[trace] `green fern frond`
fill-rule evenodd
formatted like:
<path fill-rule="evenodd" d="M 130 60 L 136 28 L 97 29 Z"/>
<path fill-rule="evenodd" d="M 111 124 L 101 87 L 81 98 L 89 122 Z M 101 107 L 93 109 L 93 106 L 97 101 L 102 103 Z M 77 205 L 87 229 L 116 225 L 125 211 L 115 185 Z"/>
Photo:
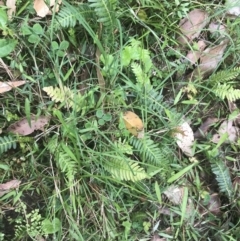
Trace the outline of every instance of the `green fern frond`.
<path fill-rule="evenodd" d="M 69 185 L 70 183 L 70 186 L 74 179 L 74 175 L 76 174 L 76 164 L 74 160 L 66 153 L 62 151 L 59 151 L 57 154 L 56 159 L 58 166 L 59 164 L 60 170 L 66 175 Z"/>
<path fill-rule="evenodd" d="M 77 23 L 77 15 L 79 14 L 84 17 L 84 18 L 93 20 L 95 18 L 94 13 L 94 12 L 89 6 L 89 4 L 81 4 L 78 6 L 78 10 L 77 12 L 73 12 L 69 7 L 65 6 L 63 6 L 59 12 L 56 17 L 57 22 L 55 26 L 58 30 L 59 27 L 68 28 L 74 28 Z"/>
<path fill-rule="evenodd" d="M 236 68 L 228 70 L 224 70 L 220 71 L 215 74 L 214 74 L 208 79 L 208 83 L 212 84 L 219 83 L 225 83 L 236 78 L 240 73 L 240 67 L 238 68 Z"/>
<path fill-rule="evenodd" d="M 111 160 L 107 163 L 104 164 L 104 168 L 110 173 L 111 173 L 114 178 L 121 180 L 132 181 L 134 182 L 139 181 L 144 179 L 149 178 L 149 177 L 143 168 L 139 166 L 138 162 L 132 160 L 128 158 L 124 159 L 119 159 Z"/>
<path fill-rule="evenodd" d="M 2 136 L 4 137 L 0 137 L 0 154 L 1 154 L 12 148 L 15 149 L 16 147 L 16 140 L 15 140 L 10 136 Z"/>
<path fill-rule="evenodd" d="M 227 98 L 230 101 L 234 101 L 238 99 L 240 99 L 240 89 L 235 89 L 229 84 L 218 84 L 213 90 L 216 96 L 221 97 L 219 98 L 223 99 Z"/>
<path fill-rule="evenodd" d="M 157 111 L 158 113 L 163 111 L 164 109 L 163 104 L 162 106 L 163 100 L 163 96 L 161 92 L 162 91 L 156 91 L 155 89 L 151 89 L 146 93 L 147 99 L 146 97 L 143 101 L 142 99 L 144 105 L 147 106 L 148 110 L 153 111 Z"/>
<path fill-rule="evenodd" d="M 212 171 L 216 176 L 216 180 L 217 180 L 220 192 L 225 193 L 226 193 L 229 198 L 231 199 L 233 194 L 233 187 L 228 167 L 225 165 L 223 161 L 214 159 L 214 162 L 211 163 L 211 167 Z"/>
<path fill-rule="evenodd" d="M 90 2 L 90 7 L 94 8 L 95 11 L 97 16 L 98 16 L 98 22 L 102 23 L 104 25 L 102 26 L 114 28 L 116 25 L 116 19 L 117 21 L 115 10 L 117 1 L 115 0 L 88 0 L 89 4 Z"/>
<path fill-rule="evenodd" d="M 140 65 L 140 64 L 133 62 L 131 65 L 132 70 L 135 76 L 138 83 L 143 84 L 144 84 L 146 77 L 144 72 L 143 71 L 141 66 Z"/>
<path fill-rule="evenodd" d="M 162 150 L 159 146 L 158 143 L 156 143 L 152 140 L 148 138 L 142 139 L 133 138 L 128 142 L 137 150 L 135 150 L 139 155 L 144 162 L 147 162 L 152 163 L 159 166 L 161 165 L 162 166 L 165 162 L 166 164 L 166 160 L 164 157 Z"/>

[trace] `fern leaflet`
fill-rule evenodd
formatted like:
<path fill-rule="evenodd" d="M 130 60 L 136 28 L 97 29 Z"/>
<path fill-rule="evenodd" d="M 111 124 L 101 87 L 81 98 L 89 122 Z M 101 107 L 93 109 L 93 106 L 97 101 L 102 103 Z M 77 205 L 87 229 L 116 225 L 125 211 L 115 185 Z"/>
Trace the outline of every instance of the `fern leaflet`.
<path fill-rule="evenodd" d="M 155 142 L 148 138 L 142 139 L 133 138 L 131 139 L 130 139 L 129 143 L 134 146 L 134 147 L 139 154 L 142 160 L 144 160 L 144 162 L 149 162 L 159 166 L 160 165 L 162 166 L 166 161 L 166 159 L 164 157 L 162 150 L 159 146 L 158 143 L 153 143 Z"/>
<path fill-rule="evenodd" d="M 16 140 L 15 140 L 10 136 L 2 136 L 4 137 L 0 137 L 0 154 L 1 154 L 12 148 L 14 148 L 15 150 L 16 146 Z"/>
<path fill-rule="evenodd" d="M 115 12 L 116 6 L 116 0 L 88 0 L 89 4 L 90 2 L 90 7 L 94 8 L 95 11 L 97 16 L 98 16 L 98 22 L 102 23 L 104 25 L 102 26 L 113 28 L 116 26 L 116 16 Z"/>
<path fill-rule="evenodd" d="M 121 180 L 132 181 L 134 182 L 139 181 L 144 179 L 149 178 L 149 177 L 143 168 L 139 166 L 138 162 L 132 160 L 128 158 L 124 159 L 119 159 L 111 160 L 107 163 L 104 163 L 104 167 L 107 171 L 111 173 L 114 178 Z"/>
<path fill-rule="evenodd" d="M 231 199 L 233 194 L 233 188 L 230 176 L 229 170 L 225 164 L 220 160 L 216 160 L 216 158 L 212 164 L 211 162 L 211 167 L 212 171 L 216 176 L 216 180 L 217 180 L 220 192 L 225 193 L 226 193 L 229 198 Z"/>
<path fill-rule="evenodd" d="M 214 91 L 215 95 L 221 98 L 221 99 L 225 99 L 226 98 L 230 101 L 234 101 L 238 99 L 240 99 L 240 89 L 235 89 L 229 84 L 218 84 L 213 91 Z"/>

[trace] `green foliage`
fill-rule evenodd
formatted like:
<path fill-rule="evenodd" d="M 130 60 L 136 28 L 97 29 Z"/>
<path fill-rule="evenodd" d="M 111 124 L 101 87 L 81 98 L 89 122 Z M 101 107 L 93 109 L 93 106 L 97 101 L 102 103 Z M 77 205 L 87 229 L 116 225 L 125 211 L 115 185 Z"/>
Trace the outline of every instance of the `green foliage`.
<path fill-rule="evenodd" d="M 17 142 L 16 139 L 15 139 L 11 136 L 2 136 L 4 137 L 0 137 L 0 154 L 3 154 L 1 153 L 8 151 L 6 150 L 12 149 L 10 148 L 16 149 L 16 145 L 17 147 L 16 142 Z"/>
<path fill-rule="evenodd" d="M 231 201 L 232 200 L 233 194 L 233 186 L 231 180 L 230 173 L 228 167 L 224 164 L 223 160 L 214 159 L 211 163 L 211 167 L 212 171 L 215 175 L 217 180 L 220 192 L 225 193 L 228 197 Z"/>
<path fill-rule="evenodd" d="M 166 159 L 162 150 L 164 148 L 160 148 L 159 144 L 155 142 L 149 138 L 139 139 L 135 138 L 131 138 L 129 142 L 135 148 L 135 152 L 141 157 L 141 161 L 154 164 L 155 165 L 162 167 L 166 164 Z"/>
<path fill-rule="evenodd" d="M 98 15 L 98 19 L 97 21 L 101 23 L 106 27 L 112 29 L 116 26 L 116 20 L 117 20 L 115 11 L 117 2 L 116 0 L 88 0 L 89 4 L 90 2 L 90 7 L 94 8 L 94 12 L 95 10 L 97 17 Z"/>
<path fill-rule="evenodd" d="M 112 159 L 107 162 L 104 163 L 104 167 L 107 171 L 111 173 L 114 178 L 121 180 L 132 181 L 134 182 L 139 181 L 144 179 L 149 178 L 149 177 L 143 168 L 139 166 L 139 163 L 128 158 L 120 159 L 116 157 L 116 159 Z"/>
<path fill-rule="evenodd" d="M 239 89 L 235 89 L 234 85 L 235 84 L 230 82 L 230 81 L 235 79 L 240 73 L 240 68 L 237 68 L 233 69 L 220 71 L 215 74 L 214 74 L 206 81 L 212 86 L 212 90 L 216 96 L 221 97 L 219 98 L 223 99 L 227 98 L 230 101 L 234 101 L 238 99 L 240 99 L 240 91 Z"/>
<path fill-rule="evenodd" d="M 81 111 L 84 112 L 95 105 L 94 94 L 93 90 L 88 92 L 84 95 L 82 95 L 78 92 L 79 93 L 76 93 L 68 87 L 64 86 L 60 88 L 51 86 L 49 87 L 44 87 L 43 89 L 50 97 L 53 101 L 57 103 L 59 102 L 65 106 L 67 108 L 72 108 L 77 111 Z"/>

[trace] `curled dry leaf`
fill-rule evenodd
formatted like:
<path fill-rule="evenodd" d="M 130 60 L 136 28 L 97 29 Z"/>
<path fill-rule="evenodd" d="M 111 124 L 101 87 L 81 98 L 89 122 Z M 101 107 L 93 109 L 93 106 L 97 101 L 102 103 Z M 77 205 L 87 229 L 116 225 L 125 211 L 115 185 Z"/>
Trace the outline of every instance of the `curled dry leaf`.
<path fill-rule="evenodd" d="M 236 142 L 238 138 L 240 129 L 237 127 L 233 126 L 233 121 L 225 120 L 227 121 L 222 122 L 222 123 L 219 128 L 218 133 L 219 134 L 214 134 L 212 138 L 212 142 L 217 143 L 218 143 L 222 136 L 227 133 L 228 135 L 228 137 L 226 141 L 224 142 L 229 143 Z"/>
<path fill-rule="evenodd" d="M 184 192 L 184 187 L 180 187 L 172 185 L 168 187 L 163 193 L 166 195 L 170 202 L 174 204 L 174 205 L 178 205 L 182 203 L 182 200 Z"/>
<path fill-rule="evenodd" d="M 7 13 L 9 18 L 10 19 L 11 19 L 13 14 L 15 14 L 16 10 L 16 0 L 7 0 L 6 3 L 6 5 L 8 8 L 9 9 Z"/>
<path fill-rule="evenodd" d="M 193 50 L 189 51 L 186 57 L 187 60 L 192 64 L 196 64 L 200 57 L 202 53 L 202 52 L 206 46 L 205 42 L 203 40 L 199 40 L 201 41 L 198 41 L 197 46 L 198 46 L 198 50 Z"/>
<path fill-rule="evenodd" d="M 213 47 L 208 48 L 204 50 L 200 58 L 200 63 L 198 67 L 190 74 L 191 78 L 194 77 L 206 77 L 210 75 L 217 67 L 219 63 L 222 59 L 224 52 L 227 46 L 229 41 L 227 40 L 223 40 L 220 44 Z"/>
<path fill-rule="evenodd" d="M 174 135 L 176 139 L 177 144 L 181 150 L 182 150 L 184 154 L 190 157 L 194 156 L 193 155 L 193 150 L 192 145 L 193 147 L 194 137 L 193 132 L 190 126 L 187 122 L 184 122 L 183 124 L 176 128 Z"/>
<path fill-rule="evenodd" d="M 144 128 L 142 120 L 140 119 L 138 115 L 137 116 L 134 112 L 128 111 L 126 111 L 123 115 L 123 119 L 126 127 L 129 132 L 135 136 L 139 138 L 143 138 L 144 134 Z"/>
<path fill-rule="evenodd" d="M 54 12 L 58 12 L 59 10 L 59 5 L 60 5 L 62 1 L 60 0 L 50 0 L 50 6 L 47 5 L 44 0 L 35 0 L 34 3 L 34 8 L 38 16 L 43 17 L 45 17 L 47 15 L 51 15 L 52 13 L 51 9 L 54 10 L 56 11 Z M 55 4 L 57 4 L 56 6 L 55 8 Z"/>
<path fill-rule="evenodd" d="M 12 81 L 10 82 L 0 82 L 0 93 L 3 93 L 9 91 L 13 88 L 15 88 L 19 86 L 23 85 L 27 82 L 25 81 Z"/>
<path fill-rule="evenodd" d="M 191 42 L 193 39 L 198 37 L 203 28 L 207 25 L 208 21 L 208 14 L 204 11 L 200 9 L 195 9 L 188 13 L 188 14 L 185 18 L 181 20 L 179 24 L 180 30 L 182 32 L 183 36 L 181 36 L 178 38 L 178 42 L 184 44 Z"/>
<path fill-rule="evenodd" d="M 45 116 L 39 116 L 37 120 L 34 116 L 31 116 L 31 127 L 29 124 L 27 118 L 23 118 L 22 120 L 16 122 L 9 126 L 7 130 L 12 133 L 21 135 L 25 136 L 30 134 L 34 132 L 35 130 L 39 130 L 44 131 L 44 126 L 49 123 L 50 118 Z"/>
<path fill-rule="evenodd" d="M 0 185 L 0 197 L 7 193 L 13 189 L 18 188 L 21 182 L 22 181 L 16 180 L 11 180 L 11 181 L 1 184 Z"/>
<path fill-rule="evenodd" d="M 217 122 L 218 120 L 218 118 L 207 118 L 206 121 L 205 120 L 194 134 L 195 139 L 196 138 L 200 138 L 204 137 L 207 132 L 211 126 Z"/>

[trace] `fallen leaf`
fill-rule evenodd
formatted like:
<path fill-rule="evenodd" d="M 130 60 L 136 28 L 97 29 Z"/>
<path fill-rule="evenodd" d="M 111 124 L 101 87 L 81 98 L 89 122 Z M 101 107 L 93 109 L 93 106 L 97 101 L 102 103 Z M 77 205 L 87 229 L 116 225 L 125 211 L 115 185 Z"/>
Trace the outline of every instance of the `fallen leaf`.
<path fill-rule="evenodd" d="M 234 16 L 236 17 L 240 15 L 240 9 L 239 4 L 240 4 L 239 0 L 226 0 L 225 5 L 228 9 L 227 13 L 230 15 Z"/>
<path fill-rule="evenodd" d="M 11 19 L 13 14 L 15 14 L 16 10 L 16 0 L 7 0 L 6 2 L 6 6 L 7 6 L 9 10 L 7 12 L 9 19 Z"/>
<path fill-rule="evenodd" d="M 202 53 L 202 52 L 206 46 L 205 42 L 203 40 L 199 40 L 201 41 L 198 41 L 197 46 L 198 46 L 198 50 L 193 50 L 189 51 L 186 57 L 187 60 L 192 64 L 196 64 L 200 57 Z"/>
<path fill-rule="evenodd" d="M 142 120 L 140 119 L 138 115 L 137 116 L 134 112 L 128 111 L 123 114 L 123 119 L 126 127 L 129 132 L 135 136 L 139 138 L 143 138 L 144 132 L 144 128 Z"/>
<path fill-rule="evenodd" d="M 176 128 L 174 135 L 176 139 L 176 141 L 179 147 L 183 152 L 186 155 L 191 157 L 193 156 L 193 152 L 192 145 L 193 147 L 194 137 L 193 132 L 190 126 L 187 122 L 184 122 L 184 123 Z"/>
<path fill-rule="evenodd" d="M 209 118 L 211 117 L 207 118 L 207 120 L 203 122 L 196 132 L 194 134 L 194 138 L 200 138 L 204 137 L 207 132 L 212 125 L 218 121 L 218 118 Z"/>
<path fill-rule="evenodd" d="M 170 202 L 174 204 L 174 205 L 178 205 L 182 203 L 182 199 L 184 194 L 184 187 L 180 187 L 172 185 L 168 187 L 163 193 L 166 195 Z"/>
<path fill-rule="evenodd" d="M 3 93 L 9 91 L 13 88 L 15 88 L 22 85 L 26 83 L 26 81 L 13 81 L 9 82 L 0 82 L 0 93 Z"/>
<path fill-rule="evenodd" d="M 180 30 L 182 32 L 183 36 L 180 36 L 177 41 L 183 44 L 189 43 L 195 38 L 197 38 L 202 30 L 207 24 L 209 20 L 208 15 L 206 12 L 200 9 L 195 9 L 188 13 L 188 14 L 185 18 L 181 20 L 179 24 Z"/>
<path fill-rule="evenodd" d="M 225 120 L 227 121 L 223 121 L 218 130 L 218 134 L 214 134 L 212 138 L 212 142 L 217 143 L 218 143 L 222 136 L 227 133 L 228 135 L 228 137 L 225 143 L 229 143 L 236 142 L 238 138 L 240 131 L 240 129 L 237 127 L 233 126 L 233 121 Z"/>
<path fill-rule="evenodd" d="M 56 0 L 50 0 L 50 6 L 47 5 L 44 0 L 35 0 L 34 3 L 34 8 L 38 16 L 43 17 L 45 17 L 47 15 L 51 15 L 52 13 L 51 9 L 55 11 L 56 12 L 60 11 L 59 10 L 59 5 L 60 5 L 62 1 L 60 0 L 54 1 Z M 57 4 L 56 6 L 55 8 L 55 4 Z"/>
<path fill-rule="evenodd" d="M 1 184 L 0 185 L 0 197 L 7 193 L 13 189 L 18 188 L 21 182 L 22 181 L 16 180 L 11 180 L 11 181 Z"/>
<path fill-rule="evenodd" d="M 190 74 L 191 78 L 194 77 L 206 77 L 210 75 L 218 66 L 219 62 L 221 61 L 225 50 L 227 46 L 229 41 L 227 40 L 223 40 L 220 44 L 212 47 L 210 47 L 204 50 L 200 58 L 200 63 L 198 67 Z"/>
<path fill-rule="evenodd" d="M 30 134 L 34 132 L 35 130 L 39 130 L 44 131 L 44 126 L 49 123 L 50 118 L 45 116 L 39 116 L 37 120 L 34 116 L 31 116 L 31 125 L 30 127 L 27 118 L 23 118 L 23 119 L 16 122 L 9 126 L 7 130 L 12 133 L 21 135 L 25 136 Z"/>
<path fill-rule="evenodd" d="M 219 215 L 221 212 L 220 208 L 221 206 L 221 202 L 219 196 L 219 194 L 218 193 L 214 193 L 210 195 L 210 199 L 208 204 L 207 207 L 210 212 L 215 215 Z"/>
<path fill-rule="evenodd" d="M 151 239 L 151 241 L 166 241 L 166 238 L 160 238 L 160 237 L 156 232 Z"/>

